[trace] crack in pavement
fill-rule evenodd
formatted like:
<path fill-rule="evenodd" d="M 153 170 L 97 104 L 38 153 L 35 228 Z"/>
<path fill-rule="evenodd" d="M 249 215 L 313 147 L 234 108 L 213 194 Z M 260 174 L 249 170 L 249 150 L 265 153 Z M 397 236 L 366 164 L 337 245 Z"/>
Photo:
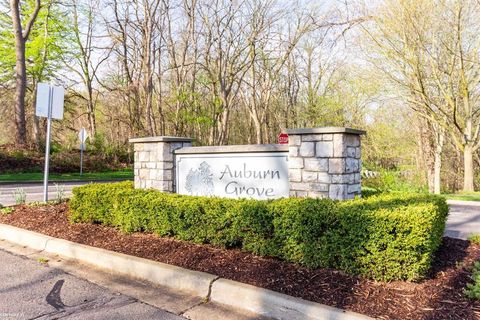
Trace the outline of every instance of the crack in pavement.
<path fill-rule="evenodd" d="M 178 315 L 182 316 L 183 315 L 190 310 L 191 310 L 203 304 L 205 304 L 209 302 L 210 300 L 211 292 L 213 284 L 216 281 L 221 278 L 218 275 L 217 277 L 213 279 L 210 281 L 208 290 L 207 295 L 202 301 L 187 308 L 178 314 Z"/>

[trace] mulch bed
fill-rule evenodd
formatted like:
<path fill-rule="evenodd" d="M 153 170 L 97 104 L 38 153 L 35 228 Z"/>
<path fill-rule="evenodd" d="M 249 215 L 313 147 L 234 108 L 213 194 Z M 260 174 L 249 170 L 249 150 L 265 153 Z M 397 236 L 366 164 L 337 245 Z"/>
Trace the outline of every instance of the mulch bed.
<path fill-rule="evenodd" d="M 463 290 L 469 281 L 470 270 L 473 262 L 480 259 L 480 246 L 469 243 L 471 242 L 445 237 L 428 278 L 420 283 L 401 282 L 381 283 L 346 274 L 337 270 L 325 269 L 312 270 L 271 258 L 260 257 L 238 250 L 226 250 L 209 245 L 199 245 L 148 234 L 137 233 L 126 235 L 113 228 L 88 224 L 70 224 L 67 219 L 69 209 L 67 204 L 36 207 L 19 206 L 9 215 L 0 215 L 0 222 L 80 243 L 162 262 L 190 269 L 211 273 L 226 278 L 261 287 L 324 304 L 357 312 L 382 319 L 480 319 L 480 302 L 471 301 L 464 297 Z"/>

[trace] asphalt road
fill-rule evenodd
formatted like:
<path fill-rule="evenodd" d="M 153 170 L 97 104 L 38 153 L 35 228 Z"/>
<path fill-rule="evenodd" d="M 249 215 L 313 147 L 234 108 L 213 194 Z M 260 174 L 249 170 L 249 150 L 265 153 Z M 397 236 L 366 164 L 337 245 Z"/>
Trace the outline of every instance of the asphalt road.
<path fill-rule="evenodd" d="M 0 301 L 0 319 L 5 320 L 42 319 L 97 319 L 105 320 L 140 319 L 179 320 L 186 319 L 141 302 L 133 298 L 104 288 L 85 280 L 66 273 L 59 269 L 50 267 L 43 263 L 10 253 L 0 249 Z"/>
<path fill-rule="evenodd" d="M 466 201 L 448 201 L 450 209 L 449 217 L 448 217 L 445 235 L 451 237 L 463 239 L 467 239 L 469 235 L 474 234 L 480 234 L 480 202 Z"/>
<path fill-rule="evenodd" d="M 43 183 L 7 183 L 9 184 L 2 183 L 0 186 L 0 204 L 6 206 L 15 204 L 14 192 L 19 189 L 23 189 L 26 194 L 26 201 L 29 202 L 43 201 Z M 63 190 L 65 196 L 70 196 L 73 187 L 85 184 L 90 183 L 90 181 L 85 181 L 83 182 L 75 182 L 51 183 L 49 185 L 48 196 L 49 194 L 49 200 L 56 200 L 59 190 Z"/>

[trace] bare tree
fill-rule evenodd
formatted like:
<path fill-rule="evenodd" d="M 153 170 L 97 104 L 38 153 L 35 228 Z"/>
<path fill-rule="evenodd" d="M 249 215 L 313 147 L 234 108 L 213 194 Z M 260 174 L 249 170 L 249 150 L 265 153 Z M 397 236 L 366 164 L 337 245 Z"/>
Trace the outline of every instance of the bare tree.
<path fill-rule="evenodd" d="M 86 91 L 86 93 L 76 92 L 76 95 L 85 101 L 91 139 L 95 139 L 96 129 L 96 118 L 95 113 L 98 96 L 98 91 L 95 90 L 94 84 L 98 77 L 99 68 L 109 57 L 112 48 L 105 45 L 102 46 L 102 36 L 98 34 L 98 22 L 96 19 L 96 13 L 100 8 L 98 0 L 90 0 L 83 6 L 79 7 L 78 0 L 72 0 L 71 7 L 71 11 L 73 19 L 74 47 L 72 54 L 74 61 L 65 61 L 66 65 L 72 72 L 78 76 Z"/>
<path fill-rule="evenodd" d="M 423 0 L 412 2 L 396 2 L 390 1 L 384 6 L 375 20 L 375 29 L 367 32 L 381 55 L 388 63 L 381 66 L 386 75 L 406 93 L 409 101 L 416 112 L 447 133 L 458 148 L 463 152 L 464 164 L 464 191 L 470 191 L 474 189 L 473 179 L 474 175 L 473 155 L 480 147 L 480 75 L 480 44 L 475 39 L 479 24 L 479 7 L 471 1 L 458 0 L 449 2 L 439 2 L 432 0 Z"/>
<path fill-rule="evenodd" d="M 290 116 L 282 114 L 287 109 L 294 113 L 299 102 L 303 78 L 302 73 L 304 61 L 294 54 L 302 39 L 308 37 L 314 30 L 322 29 L 321 34 L 326 34 L 336 26 L 336 22 L 320 23 L 321 17 L 311 12 L 310 7 L 293 5 L 286 7 L 274 0 L 267 1 L 251 0 L 236 1 L 178 0 L 110 0 L 109 4 L 114 14 L 105 18 L 108 33 L 113 45 L 113 54 L 108 65 L 112 67 L 102 86 L 108 89 L 108 96 L 115 96 L 121 109 L 127 116 L 131 134 L 167 134 L 195 136 L 201 143 L 214 144 L 223 144 L 233 141 L 245 141 L 270 142 Z M 291 81 L 287 87 L 284 80 L 288 74 Z M 292 95 L 286 99 L 285 91 Z"/>
<path fill-rule="evenodd" d="M 204 43 L 203 55 L 200 61 L 201 68 L 206 74 L 209 80 L 208 88 L 209 94 L 212 98 L 212 118 L 215 124 L 211 128 L 209 141 L 214 144 L 222 145 L 227 143 L 229 132 L 229 122 L 234 102 L 238 95 L 242 81 L 248 69 L 248 57 L 245 53 L 249 46 L 247 39 L 248 35 L 245 33 L 246 21 L 240 14 L 242 2 L 238 3 L 216 0 L 201 7 L 200 13 L 204 29 L 201 33 Z"/>

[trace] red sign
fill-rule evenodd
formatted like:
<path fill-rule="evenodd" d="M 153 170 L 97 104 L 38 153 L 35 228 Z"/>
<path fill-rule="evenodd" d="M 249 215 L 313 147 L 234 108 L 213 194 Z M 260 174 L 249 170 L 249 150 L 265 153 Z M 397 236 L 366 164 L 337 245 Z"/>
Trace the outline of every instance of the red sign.
<path fill-rule="evenodd" d="M 278 143 L 281 144 L 288 144 L 289 141 L 288 136 L 289 138 L 288 134 L 284 133 L 280 133 L 282 134 L 279 134 L 278 139 Z"/>

